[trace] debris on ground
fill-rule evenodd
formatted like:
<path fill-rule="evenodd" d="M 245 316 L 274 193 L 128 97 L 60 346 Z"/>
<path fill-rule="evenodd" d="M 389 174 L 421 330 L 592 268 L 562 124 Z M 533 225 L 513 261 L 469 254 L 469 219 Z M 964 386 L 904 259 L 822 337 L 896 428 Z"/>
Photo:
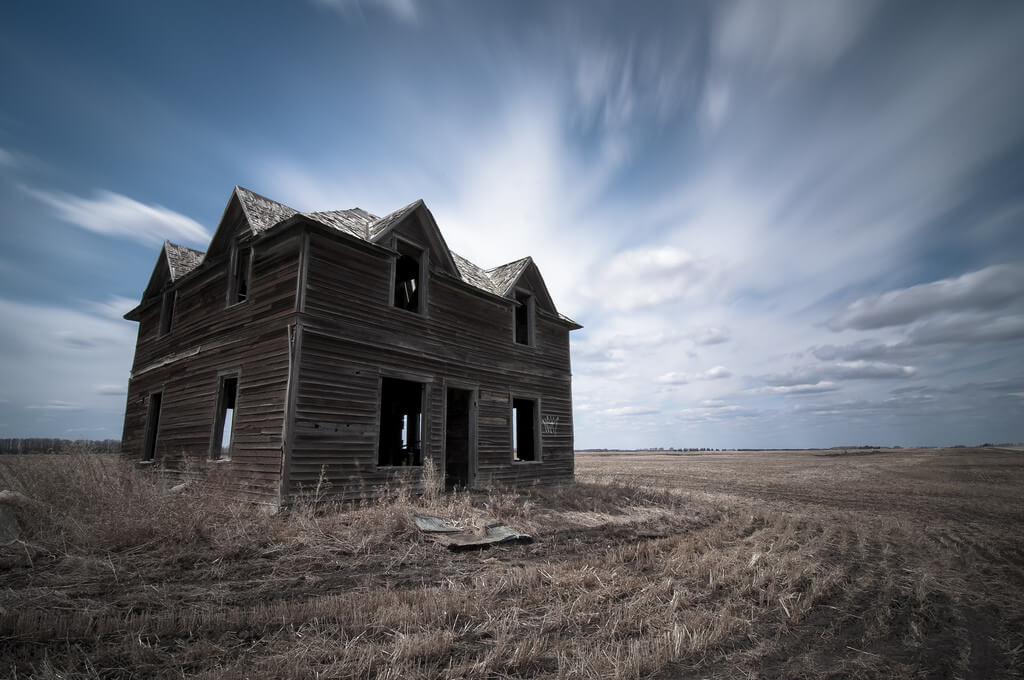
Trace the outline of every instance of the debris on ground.
<path fill-rule="evenodd" d="M 507 543 L 529 543 L 533 541 L 532 536 L 518 532 L 501 522 L 488 523 L 481 528 L 473 527 L 462 527 L 452 521 L 430 515 L 414 513 L 413 518 L 418 528 L 425 533 L 430 534 L 435 540 L 453 550 L 484 548 L 491 545 Z"/>

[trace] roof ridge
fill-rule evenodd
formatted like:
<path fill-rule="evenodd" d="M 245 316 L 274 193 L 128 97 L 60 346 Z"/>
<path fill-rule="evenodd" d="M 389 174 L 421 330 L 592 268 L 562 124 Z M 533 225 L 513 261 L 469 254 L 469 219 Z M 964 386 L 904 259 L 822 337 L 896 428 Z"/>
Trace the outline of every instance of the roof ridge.
<path fill-rule="evenodd" d="M 507 268 L 517 264 L 522 263 L 526 261 L 532 261 L 532 256 L 527 256 L 508 262 L 504 264 L 498 265 L 492 268 L 484 270 L 489 273 L 499 269 Z"/>
<path fill-rule="evenodd" d="M 377 219 L 367 226 L 370 239 L 381 233 L 396 220 L 400 216 L 409 212 L 413 209 L 421 205 L 425 205 L 423 198 L 417 198 L 416 200 L 384 216 Z M 385 224 L 385 228 L 377 228 L 380 224 Z"/>

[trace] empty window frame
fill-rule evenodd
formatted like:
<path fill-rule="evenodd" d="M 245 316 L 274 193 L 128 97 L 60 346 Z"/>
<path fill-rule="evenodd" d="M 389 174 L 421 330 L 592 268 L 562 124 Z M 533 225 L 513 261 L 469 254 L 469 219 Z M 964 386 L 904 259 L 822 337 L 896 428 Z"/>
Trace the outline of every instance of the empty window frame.
<path fill-rule="evenodd" d="M 170 332 L 172 324 L 175 304 L 176 303 L 177 291 L 173 290 L 168 290 L 163 294 L 161 311 L 160 328 L 160 335 L 165 335 Z"/>
<path fill-rule="evenodd" d="M 534 345 L 534 316 L 535 312 L 534 303 L 534 297 L 526 291 L 515 291 L 516 306 L 515 310 L 514 333 L 514 338 L 516 343 L 524 345 Z"/>
<path fill-rule="evenodd" d="M 217 407 L 214 430 L 211 439 L 210 458 L 214 460 L 229 460 L 234 442 L 238 385 L 238 374 L 222 375 L 219 384 Z"/>
<path fill-rule="evenodd" d="M 228 294 L 228 306 L 246 301 L 249 296 L 249 287 L 251 274 L 252 252 L 251 248 L 245 247 L 234 247 L 230 263 Z"/>
<path fill-rule="evenodd" d="M 534 461 L 540 460 L 541 443 L 538 422 L 539 409 L 537 400 L 524 398 L 512 398 L 512 429 L 513 461 L 517 462 Z"/>
<path fill-rule="evenodd" d="M 147 462 L 153 461 L 155 457 L 162 401 L 162 392 L 154 392 L 149 395 L 149 400 L 147 408 L 147 413 L 144 446 L 142 454 L 142 460 Z"/>
<path fill-rule="evenodd" d="M 423 283 L 424 255 L 422 251 L 399 240 L 396 245 L 398 253 L 395 263 L 395 270 L 392 304 L 395 307 L 422 314 L 424 307 L 424 301 L 425 292 Z"/>
<path fill-rule="evenodd" d="M 424 384 L 405 380 L 385 377 L 381 379 L 380 398 L 380 424 L 378 444 L 378 465 L 383 467 L 388 466 L 418 466 L 422 464 L 423 411 L 425 388 Z"/>

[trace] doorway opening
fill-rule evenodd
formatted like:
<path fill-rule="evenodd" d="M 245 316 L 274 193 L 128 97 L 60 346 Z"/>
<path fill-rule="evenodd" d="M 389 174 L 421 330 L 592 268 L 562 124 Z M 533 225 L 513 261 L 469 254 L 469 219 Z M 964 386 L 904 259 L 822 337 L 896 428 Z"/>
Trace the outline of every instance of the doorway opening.
<path fill-rule="evenodd" d="M 471 430 L 473 393 L 467 390 L 448 387 L 446 397 L 445 460 L 445 481 L 447 489 L 471 486 L 472 462 L 471 446 L 472 436 Z"/>

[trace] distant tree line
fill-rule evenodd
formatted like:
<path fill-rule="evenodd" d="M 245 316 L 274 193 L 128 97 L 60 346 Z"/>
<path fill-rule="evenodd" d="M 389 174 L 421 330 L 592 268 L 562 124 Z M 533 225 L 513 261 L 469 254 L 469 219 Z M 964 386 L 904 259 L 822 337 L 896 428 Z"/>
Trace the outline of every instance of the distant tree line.
<path fill-rule="evenodd" d="M 98 440 L 88 440 L 82 439 L 76 440 L 52 438 L 0 438 L 0 454 L 50 453 L 84 452 L 107 453 L 116 453 L 120 451 L 120 441 L 112 439 Z"/>

